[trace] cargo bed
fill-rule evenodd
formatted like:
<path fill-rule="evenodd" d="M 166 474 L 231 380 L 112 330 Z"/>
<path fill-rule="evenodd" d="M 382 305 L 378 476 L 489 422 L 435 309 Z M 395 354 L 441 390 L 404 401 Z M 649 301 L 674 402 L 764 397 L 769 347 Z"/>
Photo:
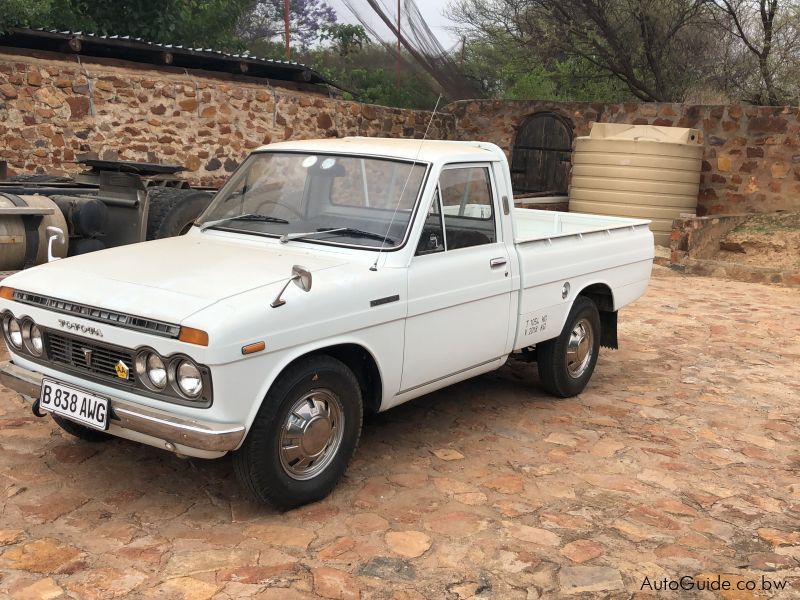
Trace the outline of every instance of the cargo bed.
<path fill-rule="evenodd" d="M 649 224 L 649 220 L 623 217 L 618 217 L 580 213 L 513 208 L 514 241 L 518 244 L 538 240 L 626 228 L 645 227 Z"/>

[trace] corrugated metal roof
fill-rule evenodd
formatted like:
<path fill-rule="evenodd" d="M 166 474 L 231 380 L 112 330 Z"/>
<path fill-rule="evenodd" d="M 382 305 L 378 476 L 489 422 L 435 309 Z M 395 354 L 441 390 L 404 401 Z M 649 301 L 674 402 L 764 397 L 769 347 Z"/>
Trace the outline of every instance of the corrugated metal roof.
<path fill-rule="evenodd" d="M 62 52 L 85 56 L 112 58 L 157 65 L 199 69 L 244 75 L 262 78 L 339 87 L 308 66 L 292 61 L 277 60 L 254 56 L 248 52 L 237 54 L 229 53 L 210 48 L 192 48 L 179 45 L 153 42 L 130 36 L 108 35 L 71 31 L 19 28 L 9 28 L 6 33 L 0 36 L 0 46 Z"/>

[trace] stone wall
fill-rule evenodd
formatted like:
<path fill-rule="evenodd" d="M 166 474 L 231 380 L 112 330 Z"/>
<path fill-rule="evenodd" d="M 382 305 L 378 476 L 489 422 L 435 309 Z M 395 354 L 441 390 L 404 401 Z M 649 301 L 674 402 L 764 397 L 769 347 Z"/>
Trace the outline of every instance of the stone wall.
<path fill-rule="evenodd" d="M 745 263 L 720 260 L 718 256 L 722 241 L 729 232 L 748 219 L 748 215 L 712 215 L 714 216 L 679 218 L 674 220 L 667 264 L 673 270 L 684 273 L 757 283 L 772 283 L 795 287 L 800 287 L 800 273 L 795 269 L 767 263 L 756 265 Z"/>
<path fill-rule="evenodd" d="M 699 259 L 706 259 L 711 258 L 720 250 L 720 241 L 725 235 L 747 219 L 747 215 L 717 215 L 713 216 L 680 218 L 673 221 L 673 228 L 670 243 L 670 262 L 679 264 L 684 258 Z"/>
<path fill-rule="evenodd" d="M 8 161 L 10 175 L 33 172 L 61 174 L 82 170 L 71 161 L 82 158 L 118 159 L 183 164 L 187 169 L 186 178 L 197 184 L 218 186 L 251 150 L 270 141 L 352 135 L 402 137 L 422 137 L 430 117 L 429 112 L 396 109 L 339 100 L 310 90 L 291 89 L 262 79 L 162 68 L 149 68 L 131 63 L 83 60 L 81 64 L 62 55 L 47 55 L 43 58 L 0 53 L 0 160 Z M 454 119 L 450 114 L 439 114 L 432 123 L 429 138 L 452 138 Z"/>
<path fill-rule="evenodd" d="M 33 172 L 59 174 L 80 171 L 74 160 L 93 157 L 182 164 L 188 169 L 184 176 L 195 184 L 218 186 L 249 151 L 269 141 L 352 135 L 403 137 L 422 137 L 431 113 L 341 101 L 310 89 L 294 89 L 261 79 L 95 59 L 78 64 L 73 57 L 56 54 L 27 56 L 0 50 L 0 160 L 8 161 L 10 175 Z M 516 131 L 528 115 L 543 111 L 555 111 L 571 121 L 576 136 L 588 134 L 592 121 L 694 127 L 703 131 L 704 159 L 698 210 L 699 215 L 800 210 L 800 110 L 788 107 L 698 106 L 675 104 L 615 104 L 480 100 L 455 102 L 435 116 L 428 136 L 432 139 L 471 139 L 495 142 L 510 154 Z"/>
<path fill-rule="evenodd" d="M 746 105 L 706 106 L 665 103 L 626 104 L 558 103 L 531 101 L 487 101 L 459 101 L 448 107 L 456 119 L 456 132 L 459 139 L 479 139 L 497 143 L 510 155 L 517 129 L 529 115 L 544 111 L 553 111 L 569 119 L 577 136 L 588 135 L 592 121 L 698 128 L 703 132 L 704 156 L 700 195 L 698 199 L 698 214 L 722 214 L 784 210 L 800 211 L 800 109 L 791 107 L 759 107 Z"/>

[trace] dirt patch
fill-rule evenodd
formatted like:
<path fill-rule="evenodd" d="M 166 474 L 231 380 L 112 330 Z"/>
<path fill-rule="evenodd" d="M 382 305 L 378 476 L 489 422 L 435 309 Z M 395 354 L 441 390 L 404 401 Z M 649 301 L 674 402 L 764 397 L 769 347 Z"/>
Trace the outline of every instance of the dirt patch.
<path fill-rule="evenodd" d="M 749 218 L 727 234 L 720 241 L 720 250 L 713 259 L 717 260 L 771 268 L 780 271 L 800 270 L 800 213 L 776 213 L 772 214 L 756 215 Z"/>

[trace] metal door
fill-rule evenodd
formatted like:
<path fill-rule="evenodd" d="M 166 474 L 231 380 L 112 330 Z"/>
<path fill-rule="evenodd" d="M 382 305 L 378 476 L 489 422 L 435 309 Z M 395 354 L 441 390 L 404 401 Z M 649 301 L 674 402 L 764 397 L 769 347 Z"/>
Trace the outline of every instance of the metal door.
<path fill-rule="evenodd" d="M 514 193 L 550 193 L 556 195 L 567 194 L 573 134 L 571 125 L 566 119 L 552 112 L 541 112 L 531 116 L 519 127 L 512 152 L 511 175 Z"/>
<path fill-rule="evenodd" d="M 446 250 L 415 256 L 408 269 L 408 300 L 401 393 L 409 392 L 454 376 L 496 363 L 507 354 L 512 285 L 509 250 L 498 224 L 502 214 L 489 164 L 451 166 L 443 172 L 468 171 L 476 167 L 485 170 L 489 183 L 489 197 L 496 241 L 464 247 L 451 248 L 448 241 Z M 445 240 L 449 240 L 447 217 L 440 205 L 437 213 L 445 215 Z M 450 213 L 454 219 L 480 221 L 484 218 L 460 216 Z M 432 201 L 439 202 L 439 192 Z M 446 208 L 459 208 L 451 205 Z"/>

